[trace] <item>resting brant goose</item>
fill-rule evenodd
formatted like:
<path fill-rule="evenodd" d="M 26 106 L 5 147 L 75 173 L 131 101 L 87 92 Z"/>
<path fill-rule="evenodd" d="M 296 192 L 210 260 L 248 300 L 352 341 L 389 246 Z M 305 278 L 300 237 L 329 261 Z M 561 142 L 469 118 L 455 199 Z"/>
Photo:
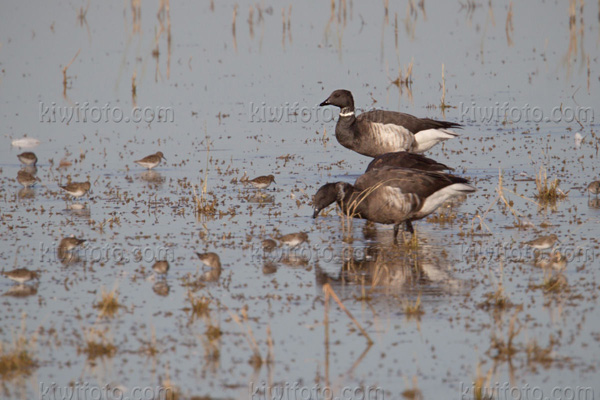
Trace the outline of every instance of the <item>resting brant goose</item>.
<path fill-rule="evenodd" d="M 405 223 L 406 228 L 410 233 L 414 233 L 412 221 L 424 218 L 435 210 L 448 199 L 461 195 L 475 192 L 476 188 L 470 185 L 467 179 L 439 172 L 433 172 L 402 168 L 384 167 L 385 168 L 370 171 L 360 176 L 353 185 L 344 182 L 328 183 L 320 188 L 315 195 L 313 200 L 314 210 L 313 218 L 317 217 L 320 211 L 334 202 L 338 204 L 346 215 L 383 224 L 394 224 L 394 238 L 396 238 L 401 223 Z"/>
<path fill-rule="evenodd" d="M 365 156 L 374 157 L 386 153 L 400 151 L 406 151 L 414 153 L 422 153 L 428 150 L 438 143 L 459 135 L 448 129 L 462 127 L 461 124 L 424 118 L 418 118 L 412 115 L 398 112 L 379 110 L 367 111 L 355 117 L 354 98 L 349 90 L 336 90 L 319 106 L 333 105 L 341 109 L 335 131 L 336 138 L 341 145 Z"/>
<path fill-rule="evenodd" d="M 400 152 L 386 153 L 378 156 L 373 159 L 368 166 L 365 172 L 375 169 L 379 169 L 387 166 L 391 167 L 395 167 L 415 169 L 425 171 L 433 171 L 454 170 L 454 169 L 420 154 L 416 154 L 403 151 L 398 151 Z"/>

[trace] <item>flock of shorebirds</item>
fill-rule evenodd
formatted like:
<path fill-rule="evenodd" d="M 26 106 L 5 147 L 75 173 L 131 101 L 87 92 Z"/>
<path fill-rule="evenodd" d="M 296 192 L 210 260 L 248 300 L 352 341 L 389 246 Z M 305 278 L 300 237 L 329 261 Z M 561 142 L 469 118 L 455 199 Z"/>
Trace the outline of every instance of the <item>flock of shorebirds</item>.
<path fill-rule="evenodd" d="M 356 115 L 352 93 L 347 90 L 335 90 L 320 106 L 335 106 L 341 108 L 335 130 L 335 137 L 341 145 L 360 154 L 374 158 L 366 170 L 353 184 L 345 182 L 328 183 L 319 188 L 313 199 L 313 218 L 317 217 L 322 210 L 335 202 L 346 216 L 394 226 L 394 241 L 396 241 L 401 225 L 410 233 L 414 233 L 412 222 L 428 216 L 450 199 L 475 192 L 476 188 L 465 178 L 443 172 L 454 170 L 421 154 L 441 142 L 459 136 L 452 129 L 462 129 L 462 124 L 419 117 L 394 111 L 374 110 Z M 36 165 L 38 160 L 34 152 L 25 152 L 17 155 L 24 167 L 18 172 L 17 181 L 27 189 L 38 182 Z M 308 236 L 304 231 L 281 236 L 277 240 L 265 239 L 262 247 L 268 252 L 280 244 L 293 248 L 308 240 Z M 199 259 L 211 269 L 202 276 L 204 281 L 217 281 L 221 273 L 221 264 L 218 254 L 211 253 L 196 253 Z M 58 248 L 58 258 L 69 260 L 74 249 L 83 244 L 86 240 L 68 237 L 62 240 Z M 92 185 L 88 182 L 72 182 L 59 187 L 75 199 L 88 193 Z M 37 278 L 37 272 L 23 268 L 3 273 L 5 276 L 21 284 Z M 558 240 L 557 235 L 548 235 L 523 243 L 537 250 L 552 248 Z M 161 151 L 134 162 L 150 170 L 166 159 Z M 274 175 L 266 175 L 247 181 L 258 189 L 264 189 L 276 181 Z M 170 270 L 167 260 L 158 260 L 152 267 L 154 272 L 164 276 Z M 597 196 L 600 192 L 600 180 L 588 184 L 587 191 Z M 566 265 L 559 253 L 554 263 L 558 265 Z"/>

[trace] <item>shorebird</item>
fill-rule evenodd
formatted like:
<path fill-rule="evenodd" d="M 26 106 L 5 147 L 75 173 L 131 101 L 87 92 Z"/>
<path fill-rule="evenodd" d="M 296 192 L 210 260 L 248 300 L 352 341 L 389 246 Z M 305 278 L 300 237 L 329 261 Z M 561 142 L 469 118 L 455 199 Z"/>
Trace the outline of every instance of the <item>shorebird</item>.
<path fill-rule="evenodd" d="M 41 180 L 30 173 L 23 170 L 19 170 L 17 176 L 17 180 L 20 184 L 26 188 L 27 188 L 32 186 L 37 182 Z"/>
<path fill-rule="evenodd" d="M 298 232 L 296 233 L 287 234 L 283 236 L 282 236 L 278 239 L 280 243 L 284 244 L 292 248 L 296 247 L 305 242 L 309 239 L 307 233 L 303 232 Z"/>
<path fill-rule="evenodd" d="M 428 150 L 438 143 L 459 136 L 450 128 L 462 128 L 461 124 L 424 118 L 419 118 L 408 114 L 392 111 L 376 110 L 365 112 L 357 116 L 355 114 L 354 100 L 351 92 L 347 90 L 335 90 L 320 106 L 332 105 L 341 108 L 335 131 L 336 138 L 341 145 L 362 155 L 373 157 L 390 152 L 405 151 L 416 153 L 421 153 Z"/>
<path fill-rule="evenodd" d="M 314 209 L 313 218 L 317 217 L 320 211 L 334 202 L 338 204 L 345 215 L 378 223 L 394 225 L 394 238 L 397 237 L 400 225 L 404 223 L 406 228 L 410 233 L 414 233 L 412 221 L 422 219 L 433 212 L 446 201 L 455 197 L 475 192 L 476 188 L 469 184 L 468 179 L 438 172 L 431 172 L 402 168 L 385 167 L 385 168 L 369 171 L 358 178 L 354 185 L 345 182 L 329 183 L 323 186 L 317 191 L 313 201 Z"/>
<path fill-rule="evenodd" d="M 38 278 L 39 274 L 37 272 L 29 270 L 25 268 L 21 268 L 3 273 L 6 277 L 21 284 L 29 281 Z"/>
<path fill-rule="evenodd" d="M 24 152 L 22 153 L 17 155 L 18 158 L 22 164 L 29 166 L 35 166 L 38 160 L 37 156 L 32 152 Z"/>
<path fill-rule="evenodd" d="M 170 267 L 168 261 L 164 260 L 159 260 L 154 263 L 152 267 L 153 271 L 158 274 L 167 274 L 167 271 L 168 273 Z"/>
<path fill-rule="evenodd" d="M 209 282 L 214 282 L 218 280 L 222 272 L 222 268 L 219 256 L 215 252 L 199 253 L 196 252 L 196 254 L 200 260 L 211 269 L 202 275 L 202 280 Z"/>
<path fill-rule="evenodd" d="M 86 194 L 90 190 L 91 186 L 90 182 L 89 181 L 85 182 L 73 182 L 63 186 L 58 186 L 72 196 L 78 198 Z"/>
<path fill-rule="evenodd" d="M 266 188 L 272 183 L 276 183 L 275 180 L 274 175 L 269 175 L 267 176 L 260 176 L 253 179 L 249 181 L 255 188 L 262 189 Z"/>
<path fill-rule="evenodd" d="M 596 198 L 600 192 L 600 181 L 593 181 L 588 185 L 587 190 L 589 192 L 588 194 L 588 198 L 590 193 L 596 195 Z"/>
<path fill-rule="evenodd" d="M 262 242 L 262 246 L 263 250 L 267 252 L 271 252 L 273 250 L 277 247 L 277 243 L 275 240 L 271 239 L 264 239 Z"/>
<path fill-rule="evenodd" d="M 141 166 L 150 170 L 151 169 L 157 166 L 163 159 L 166 161 L 166 159 L 163 154 L 163 153 L 159 151 L 160 152 L 154 153 L 156 154 L 149 155 L 139 160 L 133 161 L 136 163 Z"/>
<path fill-rule="evenodd" d="M 550 248 L 554 246 L 554 245 L 558 240 L 557 234 L 550 234 L 552 235 L 542 236 L 530 241 L 523 243 L 537 250 L 545 250 Z"/>

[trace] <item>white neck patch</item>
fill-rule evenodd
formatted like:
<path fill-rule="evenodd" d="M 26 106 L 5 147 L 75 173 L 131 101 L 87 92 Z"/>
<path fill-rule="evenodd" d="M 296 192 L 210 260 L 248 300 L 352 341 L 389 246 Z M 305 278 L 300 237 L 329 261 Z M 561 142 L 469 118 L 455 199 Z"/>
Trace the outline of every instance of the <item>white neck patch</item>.
<path fill-rule="evenodd" d="M 352 116 L 355 114 L 354 111 L 350 111 L 345 113 L 341 112 L 340 112 L 339 116 L 341 117 L 345 117 Z"/>

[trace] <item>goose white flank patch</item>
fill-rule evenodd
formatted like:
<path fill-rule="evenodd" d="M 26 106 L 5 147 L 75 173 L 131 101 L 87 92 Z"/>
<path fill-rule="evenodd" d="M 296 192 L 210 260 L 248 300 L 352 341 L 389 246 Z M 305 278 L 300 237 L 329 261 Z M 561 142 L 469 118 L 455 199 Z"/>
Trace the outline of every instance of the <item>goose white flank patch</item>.
<path fill-rule="evenodd" d="M 392 152 L 405 151 L 413 153 L 422 153 L 430 149 L 438 143 L 458 136 L 451 128 L 462 128 L 461 124 L 424 118 L 419 118 L 409 114 L 391 111 L 377 110 L 369 111 L 356 116 L 353 96 L 349 90 L 335 90 L 320 106 L 333 105 L 341 109 L 335 131 L 336 138 L 341 145 L 363 155 L 373 157 Z"/>
<path fill-rule="evenodd" d="M 26 148 L 30 148 L 38 146 L 41 142 L 37 139 L 29 137 L 22 137 L 24 138 L 16 139 L 12 140 L 11 144 L 15 147 Z"/>
<path fill-rule="evenodd" d="M 383 224 L 394 224 L 394 238 L 396 238 L 401 224 L 404 223 L 407 230 L 413 234 L 412 221 L 421 219 L 432 213 L 446 201 L 455 197 L 475 192 L 476 188 L 469 184 L 467 179 L 439 172 L 422 171 L 404 168 L 385 167 L 380 169 L 372 170 L 360 176 L 353 185 L 345 182 L 329 183 L 321 187 L 317 192 L 313 200 L 314 209 L 313 218 L 316 218 L 322 209 L 337 201 L 344 214 L 356 218 L 360 218 Z"/>

